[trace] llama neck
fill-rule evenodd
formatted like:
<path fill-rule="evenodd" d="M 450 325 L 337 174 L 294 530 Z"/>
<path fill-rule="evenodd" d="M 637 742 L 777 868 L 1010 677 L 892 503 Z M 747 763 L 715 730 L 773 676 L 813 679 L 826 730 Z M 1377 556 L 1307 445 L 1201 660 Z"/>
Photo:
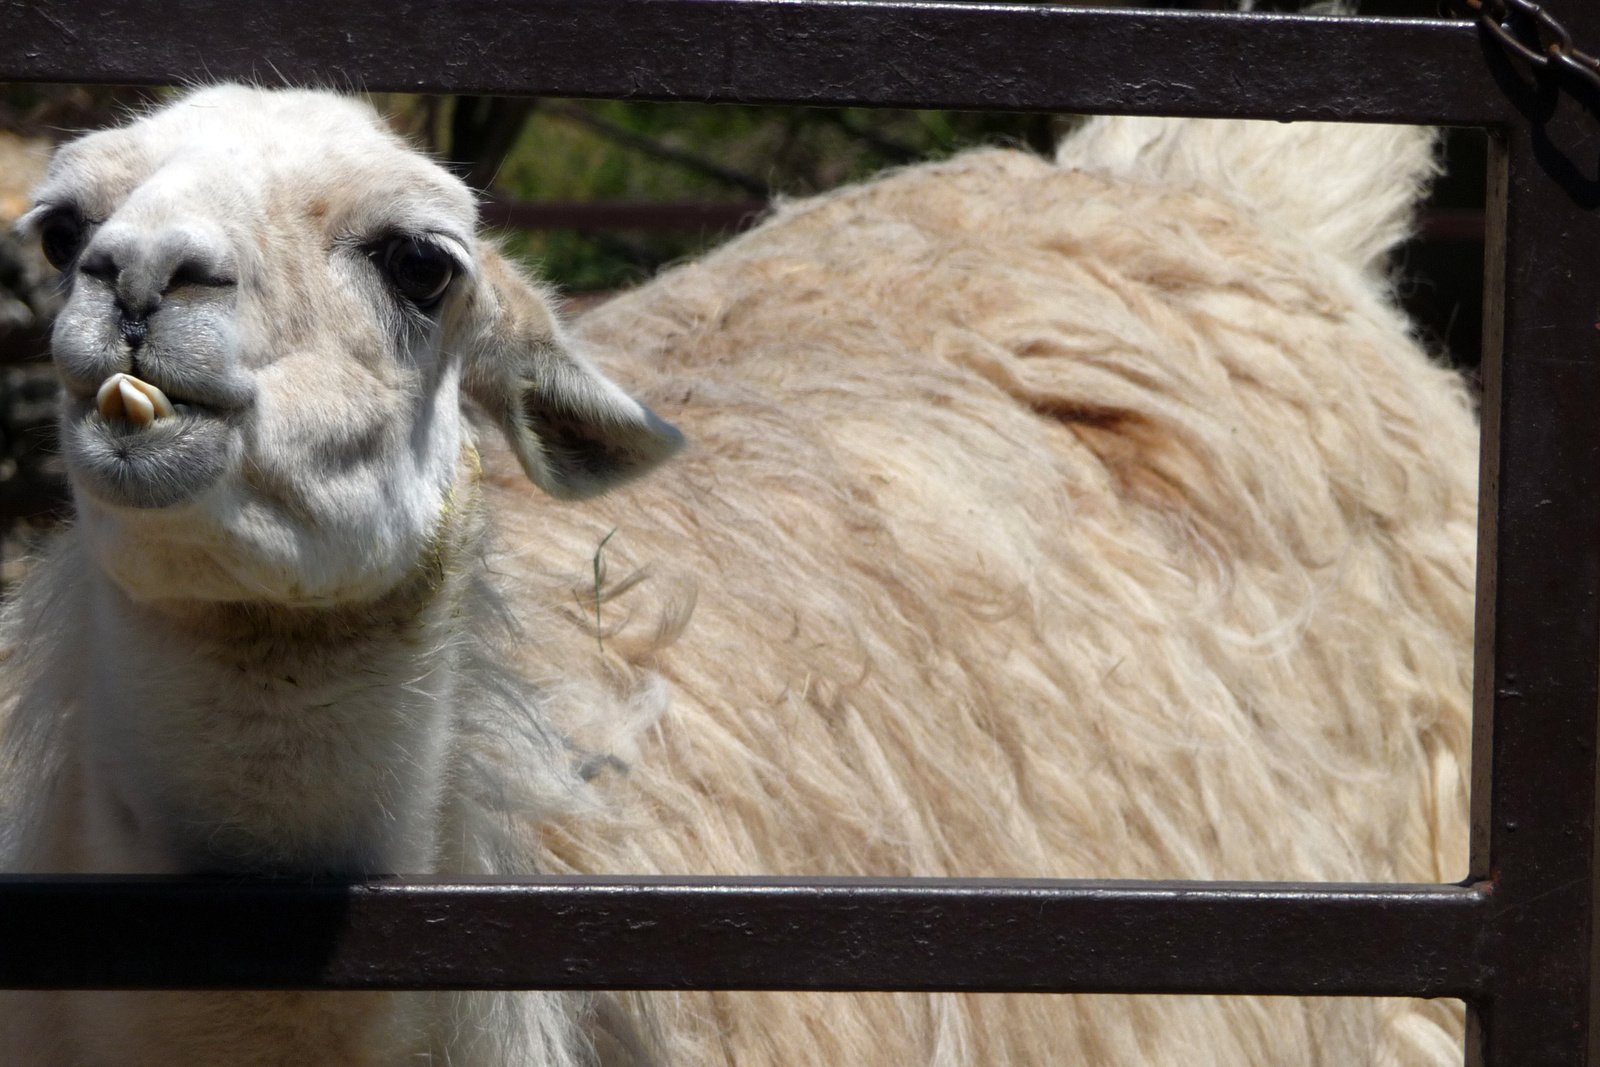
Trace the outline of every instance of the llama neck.
<path fill-rule="evenodd" d="M 330 609 L 245 605 L 146 604 L 133 601 L 96 570 L 87 587 L 92 657 L 83 667 L 78 760 L 84 803 L 81 839 L 90 869 L 145 871 L 237 871 L 289 874 L 365 874 L 430 871 L 437 847 L 439 807 L 452 733 L 450 710 L 458 672 L 461 581 L 430 565 L 391 593 L 370 604 Z"/>

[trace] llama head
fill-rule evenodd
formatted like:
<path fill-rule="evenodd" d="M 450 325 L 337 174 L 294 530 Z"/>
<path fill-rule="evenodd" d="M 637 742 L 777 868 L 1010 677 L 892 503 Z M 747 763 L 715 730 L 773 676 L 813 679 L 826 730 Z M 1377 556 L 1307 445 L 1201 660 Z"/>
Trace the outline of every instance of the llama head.
<path fill-rule="evenodd" d="M 475 236 L 476 204 L 463 183 L 402 144 L 365 104 L 325 93 L 222 86 L 198 91 L 124 127 L 89 135 L 60 149 L 22 227 L 37 234 L 68 289 L 52 338 L 52 354 L 65 389 L 61 439 L 84 538 L 99 565 L 136 599 L 266 600 L 292 604 L 327 604 L 366 599 L 395 586 L 430 556 L 448 520 L 465 444 L 462 402 L 474 401 L 504 430 L 531 480 L 556 497 L 590 496 L 649 469 L 681 447 L 681 435 L 597 372 L 566 339 L 544 296 Z"/>

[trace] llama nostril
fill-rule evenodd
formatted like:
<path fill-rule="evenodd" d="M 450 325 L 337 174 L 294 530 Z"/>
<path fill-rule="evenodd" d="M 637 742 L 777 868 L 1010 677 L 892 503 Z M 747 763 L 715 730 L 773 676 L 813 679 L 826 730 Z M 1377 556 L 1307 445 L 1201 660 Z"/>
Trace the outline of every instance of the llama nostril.
<path fill-rule="evenodd" d="M 180 287 L 190 285 L 217 288 L 235 285 L 234 279 L 218 265 L 204 259 L 185 259 L 177 264 L 162 291 L 167 294 Z"/>
<path fill-rule="evenodd" d="M 96 280 L 107 287 L 115 306 L 122 341 L 136 348 L 147 340 L 147 321 L 174 291 L 226 288 L 236 285 L 232 261 L 217 244 L 182 228 L 153 232 L 111 222 L 80 254 L 77 267 L 80 278 Z"/>
<path fill-rule="evenodd" d="M 120 270 L 111 254 L 103 249 L 88 249 L 82 255 L 78 264 L 79 273 L 99 279 L 114 285 L 119 277 Z"/>

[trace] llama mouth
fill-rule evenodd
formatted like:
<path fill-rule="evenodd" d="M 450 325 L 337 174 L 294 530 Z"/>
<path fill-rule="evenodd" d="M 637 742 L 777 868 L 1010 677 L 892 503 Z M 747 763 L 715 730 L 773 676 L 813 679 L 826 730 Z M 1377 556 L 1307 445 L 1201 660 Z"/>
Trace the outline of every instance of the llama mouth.
<path fill-rule="evenodd" d="M 120 422 L 134 428 L 148 426 L 160 420 L 188 415 L 209 415 L 220 414 L 209 405 L 190 400 L 171 397 L 158 385 L 119 371 L 107 378 L 95 392 L 93 409 L 107 422 Z"/>
<path fill-rule="evenodd" d="M 82 397 L 69 406 L 61 426 L 62 451 L 76 488 L 107 504 L 145 509 L 169 507 L 188 501 L 213 484 L 233 465 L 238 446 L 237 435 L 222 411 L 171 397 L 156 385 L 122 372 L 107 377 L 93 397 Z"/>
<path fill-rule="evenodd" d="M 95 401 L 99 414 L 107 420 L 121 420 L 137 426 L 149 425 L 158 419 L 176 417 L 176 407 L 159 387 L 128 374 L 119 372 L 108 377 L 96 392 Z"/>

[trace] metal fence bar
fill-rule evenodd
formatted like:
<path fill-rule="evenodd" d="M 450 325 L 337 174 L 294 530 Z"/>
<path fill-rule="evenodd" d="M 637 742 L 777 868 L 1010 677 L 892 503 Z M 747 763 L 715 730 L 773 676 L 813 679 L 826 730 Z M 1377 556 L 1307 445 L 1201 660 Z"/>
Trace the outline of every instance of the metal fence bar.
<path fill-rule="evenodd" d="M 449 3 L 308 0 L 58 0 L 52 4 L 0 4 L 0 80 L 166 83 L 226 78 L 347 85 L 362 89 L 730 102 L 1377 120 L 1486 126 L 1515 117 L 1485 66 L 1483 44 L 1471 23 L 1183 12 L 1085 11 L 1047 5 L 835 0 L 455 0 Z"/>
<path fill-rule="evenodd" d="M 1474 1005 L 1472 1055 L 1485 1064 L 1592 1064 L 1600 1057 L 1600 983 L 1596 983 L 1596 787 L 1600 669 L 1600 310 L 1595 251 L 1600 248 L 1600 184 L 1593 145 L 1600 128 L 1600 95 L 1581 84 L 1530 83 L 1497 52 L 1488 52 L 1488 65 L 1525 121 L 1508 125 L 1497 137 L 1490 175 L 1478 600 L 1473 872 L 1494 879 L 1493 905 L 1486 930 L 1485 959 L 1495 975 L 1488 997 Z M 1560 13 L 1580 41 L 1600 41 L 1600 6 L 1569 3 Z"/>
<path fill-rule="evenodd" d="M 521 201 L 490 195 L 480 205 L 480 220 L 486 226 L 531 229 L 570 229 L 585 231 L 638 229 L 650 231 L 710 232 L 743 230 L 753 225 L 771 210 L 771 204 L 765 200 L 649 202 L 594 201 L 590 202 L 554 201 Z M 1453 218 L 1446 224 L 1465 231 L 1472 220 L 1459 221 Z"/>
<path fill-rule="evenodd" d="M 771 202 L 758 200 L 715 201 L 627 201 L 623 200 L 563 201 L 516 200 L 489 193 L 480 203 L 480 220 L 484 226 L 534 230 L 569 229 L 581 231 L 638 230 L 653 232 L 739 231 L 757 224 L 772 208 Z M 1435 209 L 1422 211 L 1417 221 L 1418 237 L 1424 241 L 1482 241 L 1484 234 L 1483 212 L 1472 209 Z"/>
<path fill-rule="evenodd" d="M 300 886 L 114 879 L 0 881 L 0 984 L 362 987 L 497 985 L 955 989 L 1457 995 L 1471 1002 L 1474 1062 L 1581 1067 L 1600 1057 L 1596 1010 L 1597 710 L 1600 692 L 1600 182 L 1593 157 L 1600 102 L 1582 87 L 1529 82 L 1474 26 L 1460 23 L 1073 11 L 1045 6 L 792 0 L 468 0 L 445 5 L 222 0 L 74 0 L 50 5 L 0 5 L 0 79 L 168 82 L 200 77 L 273 77 L 383 89 L 730 101 L 1439 122 L 1491 126 L 1500 145 L 1487 218 L 1488 284 L 1473 869 L 1481 888 L 1050 883 L 779 883 L 598 880 L 487 885 Z M 1581 42 L 1600 42 L 1600 8 L 1571 2 L 1559 12 Z"/>
<path fill-rule="evenodd" d="M 321 988 L 667 988 L 1405 995 L 1477 997 L 1486 991 L 1488 974 L 1476 952 L 1491 901 L 1485 891 L 1452 886 L 993 880 L 552 878 L 505 883 L 371 883 L 353 886 L 84 877 L 69 879 L 12 876 L 0 880 L 0 987 Z"/>

